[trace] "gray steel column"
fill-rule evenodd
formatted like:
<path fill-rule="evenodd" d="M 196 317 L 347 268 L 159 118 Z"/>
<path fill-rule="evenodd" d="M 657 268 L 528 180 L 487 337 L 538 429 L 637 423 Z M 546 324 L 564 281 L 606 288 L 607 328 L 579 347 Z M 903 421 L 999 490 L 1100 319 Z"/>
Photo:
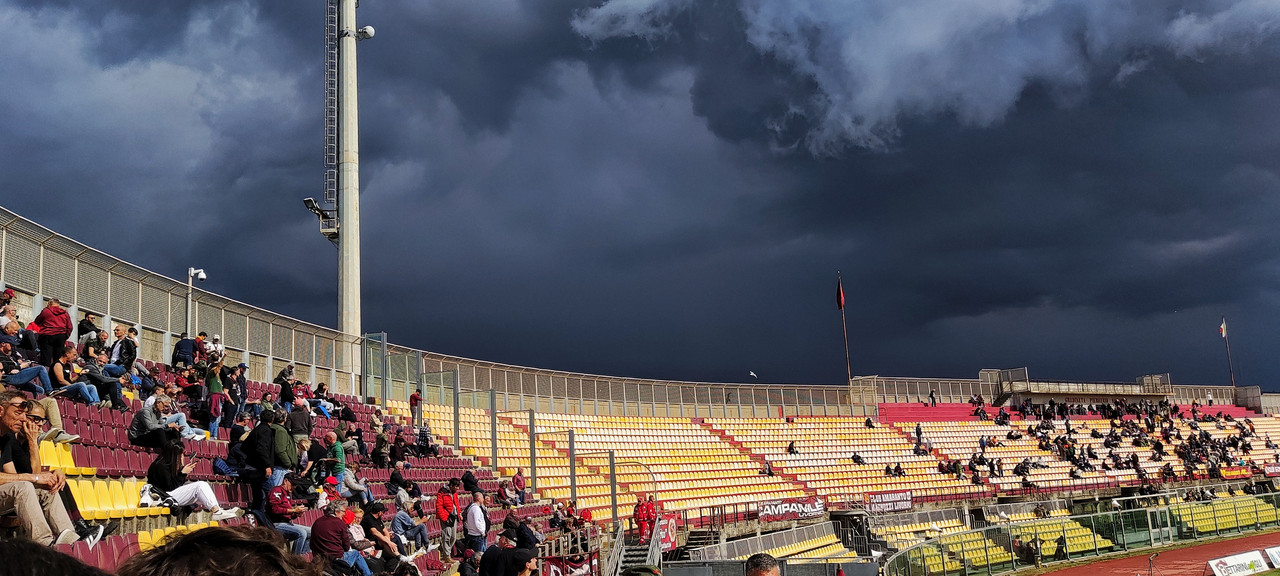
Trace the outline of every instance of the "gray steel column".
<path fill-rule="evenodd" d="M 537 466 L 535 418 L 535 410 L 529 410 L 529 416 L 528 429 L 530 453 L 530 485 L 533 492 L 536 493 L 538 488 L 537 477 Z"/>
<path fill-rule="evenodd" d="M 496 474 L 498 470 L 498 452 L 497 429 L 496 389 L 490 388 L 489 391 L 490 415 L 491 433 L 491 467 Z"/>
<path fill-rule="evenodd" d="M 576 454 L 575 437 L 575 431 L 571 429 L 568 431 L 569 443 L 569 457 L 571 500 L 576 502 L 577 498 Z"/>
<path fill-rule="evenodd" d="M 338 325 L 341 332 L 351 336 L 362 335 L 361 300 L 361 275 L 360 244 L 358 122 L 356 35 L 356 0 L 340 0 L 338 49 L 339 54 L 338 119 L 338 211 L 340 219 L 338 235 Z"/>
<path fill-rule="evenodd" d="M 455 448 L 461 453 L 460 426 L 460 383 L 457 370 L 453 370 L 453 435 Z"/>
<path fill-rule="evenodd" d="M 381 356 L 381 382 L 382 394 L 381 403 L 384 411 L 389 415 L 388 400 L 390 390 L 389 381 L 389 375 L 390 371 L 388 345 L 386 332 L 380 332 L 380 336 L 381 344 L 380 348 Z"/>
<path fill-rule="evenodd" d="M 618 509 L 618 502 L 615 451 L 608 449 L 609 473 L 611 488 L 611 504 L 613 524 L 615 532 L 619 522 Z"/>

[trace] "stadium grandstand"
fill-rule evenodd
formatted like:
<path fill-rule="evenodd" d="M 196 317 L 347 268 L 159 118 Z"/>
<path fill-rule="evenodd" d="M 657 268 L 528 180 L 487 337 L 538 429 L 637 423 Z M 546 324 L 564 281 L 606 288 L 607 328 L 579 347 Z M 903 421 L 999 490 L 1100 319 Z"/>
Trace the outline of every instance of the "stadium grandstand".
<path fill-rule="evenodd" d="M 0 298 L 3 308 L 0 360 L 5 367 L 0 525 L 8 542 L 31 540 L 108 573 L 135 574 L 143 564 L 174 557 L 189 543 L 235 542 L 236 534 L 259 534 L 302 573 L 470 573 L 488 547 L 529 549 L 547 573 L 614 576 L 631 566 L 654 565 L 671 574 L 737 573 L 746 557 L 763 552 L 781 559 L 789 574 L 992 574 L 1280 528 L 1275 477 L 1280 477 L 1280 397 L 1255 388 L 1173 384 L 1169 375 L 1144 375 L 1129 383 L 1037 381 L 1025 369 L 983 370 L 973 379 L 858 378 L 832 385 L 774 385 L 650 380 L 564 372 L 459 358 L 391 344 L 384 333 L 357 338 L 235 301 L 127 263 L 0 208 Z"/>

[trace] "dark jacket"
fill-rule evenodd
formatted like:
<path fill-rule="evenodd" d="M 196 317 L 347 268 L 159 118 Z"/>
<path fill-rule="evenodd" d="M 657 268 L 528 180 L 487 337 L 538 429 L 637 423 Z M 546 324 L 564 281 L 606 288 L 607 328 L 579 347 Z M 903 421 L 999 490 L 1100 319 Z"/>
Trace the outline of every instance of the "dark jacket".
<path fill-rule="evenodd" d="M 163 416 L 159 414 L 154 406 L 139 411 L 134 416 L 128 431 L 128 436 L 131 441 L 143 436 L 152 431 L 163 428 L 166 426 Z"/>
<path fill-rule="evenodd" d="M 109 357 L 117 344 L 121 345 L 118 356 L 115 364 L 122 367 L 126 370 L 131 370 L 137 357 L 137 346 L 132 339 L 126 336 L 125 338 L 118 340 L 106 351 Z"/>
<path fill-rule="evenodd" d="M 147 482 L 165 492 L 169 492 L 185 484 L 186 482 L 186 475 L 179 473 L 174 473 L 169 466 L 163 462 L 157 457 L 150 465 L 147 471 Z"/>
<path fill-rule="evenodd" d="M 481 491 L 476 477 L 470 470 L 466 470 L 461 477 L 462 488 L 465 492 L 470 493 Z"/>
<path fill-rule="evenodd" d="M 275 457 L 275 433 L 270 426 L 264 423 L 260 423 L 250 433 L 244 442 L 242 448 L 246 455 L 246 461 L 248 465 L 259 470 L 263 470 L 273 466 Z"/>
<path fill-rule="evenodd" d="M 310 436 L 313 428 L 313 418 L 308 410 L 295 408 L 287 417 L 288 431 L 292 434 L 301 434 Z"/>
<path fill-rule="evenodd" d="M 178 341 L 174 346 L 171 361 L 172 364 L 177 364 L 180 356 L 185 358 L 194 363 L 195 349 L 196 344 L 193 339 L 187 338 Z"/>

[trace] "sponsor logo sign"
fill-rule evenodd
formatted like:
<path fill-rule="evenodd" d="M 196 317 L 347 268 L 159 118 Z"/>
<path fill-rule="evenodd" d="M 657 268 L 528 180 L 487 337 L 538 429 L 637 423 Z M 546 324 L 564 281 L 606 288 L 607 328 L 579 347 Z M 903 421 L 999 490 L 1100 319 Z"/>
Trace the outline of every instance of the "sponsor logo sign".
<path fill-rule="evenodd" d="M 675 548 L 677 543 L 677 521 L 679 517 L 676 513 L 663 513 L 658 521 L 659 539 L 659 544 L 661 552 L 666 552 Z"/>
<path fill-rule="evenodd" d="M 820 517 L 826 513 L 824 500 L 814 496 L 800 498 L 790 498 L 779 500 L 765 501 L 760 504 L 758 517 L 761 523 L 767 523 L 799 520 Z"/>
<path fill-rule="evenodd" d="M 1246 576 L 1270 570 L 1261 553 L 1257 551 L 1247 552 L 1208 561 L 1208 566 L 1216 576 Z"/>
<path fill-rule="evenodd" d="M 1231 467 L 1224 467 L 1220 469 L 1223 480 L 1224 479 L 1230 480 L 1248 478 L 1252 476 L 1252 470 L 1246 466 L 1235 466 Z"/>
<path fill-rule="evenodd" d="M 873 492 L 864 495 L 864 509 L 869 513 L 876 513 L 897 512 L 911 510 L 913 503 L 913 493 L 909 490 Z"/>
<path fill-rule="evenodd" d="M 1280 477 L 1280 463 L 1271 462 L 1264 465 L 1264 472 L 1267 477 Z"/>
<path fill-rule="evenodd" d="M 1265 552 L 1267 556 L 1270 560 L 1273 567 L 1280 567 L 1280 547 L 1274 547 L 1270 548 L 1266 548 Z"/>
<path fill-rule="evenodd" d="M 582 555 L 541 558 L 542 570 L 546 576 L 600 576 L 601 572 L 599 558 L 599 550 Z"/>

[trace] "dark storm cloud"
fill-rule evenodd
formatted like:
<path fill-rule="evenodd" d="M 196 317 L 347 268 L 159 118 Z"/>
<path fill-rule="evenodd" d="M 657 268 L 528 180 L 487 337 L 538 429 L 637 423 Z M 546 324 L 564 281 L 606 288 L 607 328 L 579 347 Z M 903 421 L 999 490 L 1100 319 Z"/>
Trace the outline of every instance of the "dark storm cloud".
<path fill-rule="evenodd" d="M 753 369 L 766 381 L 836 382 L 844 377 L 840 322 L 832 302 L 835 269 L 844 272 L 854 373 L 972 377 L 979 368 L 1030 365 L 1035 376 L 1118 380 L 1168 370 L 1181 382 L 1223 382 L 1218 313 L 1240 318 L 1236 353 L 1259 384 L 1280 369 L 1265 351 L 1280 342 L 1265 329 L 1277 320 L 1277 233 L 1280 61 L 1273 2 L 946 2 L 542 1 L 401 3 L 365 0 L 358 16 L 379 34 L 360 46 L 365 328 L 388 331 L 395 342 L 492 361 L 647 377 L 741 380 Z M 320 195 L 322 16 L 319 6 L 297 2 L 139 3 L 0 3 L 0 21 L 19 36 L 0 52 L 10 89 L 0 95 L 0 114 L 11 137 L 0 162 L 13 188 L 2 204 L 62 232 L 173 277 L 192 264 L 209 269 L 208 289 L 324 325 L 334 323 L 334 252 L 298 199 Z"/>

